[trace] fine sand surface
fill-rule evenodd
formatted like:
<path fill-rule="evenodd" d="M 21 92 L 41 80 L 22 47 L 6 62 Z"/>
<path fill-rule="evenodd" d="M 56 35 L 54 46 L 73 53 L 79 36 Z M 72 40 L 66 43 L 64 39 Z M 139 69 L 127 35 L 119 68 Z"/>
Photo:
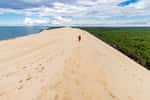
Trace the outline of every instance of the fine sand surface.
<path fill-rule="evenodd" d="M 87 32 L 79 29 L 67 28 L 59 28 L 61 29 L 46 30 L 38 34 L 0 42 L 0 100 L 150 100 L 150 72 L 141 66 L 122 54 L 118 51 L 109 46 L 100 40 L 91 35 Z M 79 33 L 82 37 L 81 42 L 78 42 L 78 37 Z"/>

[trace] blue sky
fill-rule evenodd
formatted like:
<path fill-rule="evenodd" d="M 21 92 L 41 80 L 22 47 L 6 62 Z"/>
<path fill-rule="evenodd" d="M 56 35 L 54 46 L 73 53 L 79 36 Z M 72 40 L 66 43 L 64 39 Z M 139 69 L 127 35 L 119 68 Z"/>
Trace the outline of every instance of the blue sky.
<path fill-rule="evenodd" d="M 121 2 L 117 5 L 120 6 L 127 6 L 134 3 L 136 3 L 140 0 L 126 0 Z"/>
<path fill-rule="evenodd" d="M 150 6 L 150 1 L 148 0 L 1 0 L 0 3 L 0 26 L 22 26 L 27 25 L 31 26 L 36 25 L 61 25 L 70 26 L 74 25 L 95 26 L 150 26 L 150 9 L 149 4 Z"/>

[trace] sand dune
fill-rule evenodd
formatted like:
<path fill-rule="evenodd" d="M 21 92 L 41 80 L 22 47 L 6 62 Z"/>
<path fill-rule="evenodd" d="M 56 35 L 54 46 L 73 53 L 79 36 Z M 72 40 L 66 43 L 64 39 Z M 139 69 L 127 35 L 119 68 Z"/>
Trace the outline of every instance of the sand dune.
<path fill-rule="evenodd" d="M 127 57 L 98 39 L 91 35 L 87 32 L 79 29 L 67 28 L 59 28 L 61 29 L 46 30 L 38 34 L 0 42 L 0 100 L 150 100 L 150 73 L 144 68 Z M 82 41 L 78 42 L 78 37 L 79 33 L 82 37 Z"/>

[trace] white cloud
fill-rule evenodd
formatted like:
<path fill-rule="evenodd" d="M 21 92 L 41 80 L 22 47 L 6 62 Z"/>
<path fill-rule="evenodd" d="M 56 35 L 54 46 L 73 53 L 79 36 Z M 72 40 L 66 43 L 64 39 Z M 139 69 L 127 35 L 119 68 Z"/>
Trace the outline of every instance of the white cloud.
<path fill-rule="evenodd" d="M 138 2 L 130 5 L 127 7 L 132 7 L 136 9 L 144 9 L 146 6 L 145 2 L 146 3 L 145 1 L 140 1 Z"/>
<path fill-rule="evenodd" d="M 37 3 L 46 1 L 48 0 L 18 0 L 21 1 L 29 3 Z"/>
<path fill-rule="evenodd" d="M 72 20 L 69 18 L 64 18 L 60 16 L 55 16 L 53 20 L 51 22 L 52 25 L 70 25 Z"/>
<path fill-rule="evenodd" d="M 47 20 L 43 19 L 38 19 L 33 22 L 36 24 L 48 24 L 49 22 Z"/>
<path fill-rule="evenodd" d="M 24 19 L 24 24 L 29 26 L 38 25 L 46 25 L 50 22 L 48 20 L 44 19 L 35 19 L 27 17 Z"/>
<path fill-rule="evenodd" d="M 139 2 L 123 7 L 118 6 L 118 4 L 125 0 L 77 0 L 77 1 L 71 4 L 59 2 L 55 2 L 51 4 L 52 6 L 50 7 L 46 6 L 36 7 L 38 8 L 14 9 L 4 9 L 0 8 L 0 14 L 7 13 L 13 13 L 22 14 L 25 16 L 27 16 L 24 21 L 25 24 L 28 25 L 32 25 L 47 24 L 51 23 L 53 25 L 77 25 L 75 24 L 82 25 L 122 25 L 139 24 L 149 22 L 150 18 L 143 19 L 142 17 L 145 16 L 150 16 L 150 9 L 149 4 L 150 6 L 150 1 L 148 0 L 140 0 Z M 43 2 L 47 0 L 41 1 L 43 0 L 36 0 L 35 2 Z M 32 0 L 23 0 L 26 2 L 33 2 Z M 39 19 L 33 19 L 33 16 L 39 17 Z M 50 20 L 47 20 L 43 18 L 45 17 L 49 17 Z M 119 15 L 121 19 L 116 19 L 118 18 Z M 123 15 L 123 18 L 121 18 L 122 17 Z"/>
<path fill-rule="evenodd" d="M 52 9 L 57 13 L 70 14 L 80 13 L 81 12 L 87 10 L 86 7 L 78 5 L 71 5 L 57 2 L 56 2 L 54 3 L 53 4 L 54 8 Z"/>
<path fill-rule="evenodd" d="M 32 25 L 30 26 L 34 25 L 34 23 L 32 19 L 30 18 L 25 18 L 24 23 L 26 25 Z"/>

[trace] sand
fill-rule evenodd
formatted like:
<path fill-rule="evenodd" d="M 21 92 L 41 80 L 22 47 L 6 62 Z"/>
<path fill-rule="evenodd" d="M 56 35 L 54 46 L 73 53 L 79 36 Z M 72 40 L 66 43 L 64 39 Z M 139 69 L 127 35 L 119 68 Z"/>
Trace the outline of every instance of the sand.
<path fill-rule="evenodd" d="M 93 36 L 87 32 L 79 29 L 71 28 L 59 28 L 61 29 L 46 30 L 38 34 L 34 35 L 27 36 L 15 39 L 3 41 L 0 42 L 0 100 L 150 100 L 150 75 L 149 71 L 144 68 L 118 51 L 108 45 L 102 41 Z M 80 42 L 78 42 L 78 35 L 80 34 L 82 38 Z"/>

